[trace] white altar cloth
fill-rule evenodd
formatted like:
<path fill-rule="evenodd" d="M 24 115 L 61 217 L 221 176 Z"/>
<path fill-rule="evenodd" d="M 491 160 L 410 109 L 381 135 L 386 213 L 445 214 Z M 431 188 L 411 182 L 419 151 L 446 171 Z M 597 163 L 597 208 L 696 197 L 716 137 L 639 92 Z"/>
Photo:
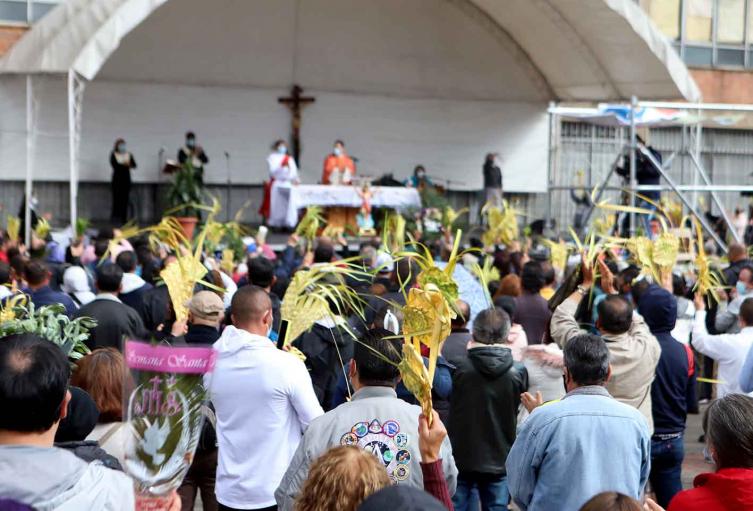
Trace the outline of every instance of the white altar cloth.
<path fill-rule="evenodd" d="M 276 227 L 295 227 L 298 221 L 298 211 L 311 205 L 324 206 L 334 206 L 360 208 L 362 201 L 354 186 L 318 185 L 296 185 L 289 187 L 273 187 L 271 199 L 274 209 L 278 209 L 274 206 L 275 201 L 281 206 L 286 203 L 286 214 L 284 220 L 270 218 L 270 225 Z M 412 208 L 421 208 L 421 202 L 419 194 L 415 188 L 399 187 L 387 187 L 371 186 L 372 196 L 371 201 L 372 207 L 384 207 L 391 208 L 401 211 Z"/>

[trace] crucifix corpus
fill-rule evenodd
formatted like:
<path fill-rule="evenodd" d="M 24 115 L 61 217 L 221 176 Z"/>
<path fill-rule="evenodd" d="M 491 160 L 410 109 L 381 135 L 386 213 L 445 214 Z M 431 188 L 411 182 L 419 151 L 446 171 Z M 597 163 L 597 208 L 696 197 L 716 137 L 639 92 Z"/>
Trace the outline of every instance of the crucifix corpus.
<path fill-rule="evenodd" d="M 315 102 L 315 97 L 302 96 L 303 90 L 299 85 L 293 85 L 290 96 L 278 98 L 278 102 L 287 106 L 290 110 L 292 114 L 291 137 L 291 144 L 292 154 L 296 162 L 300 165 L 300 149 L 301 151 L 300 134 L 301 118 L 302 108 L 308 104 Z"/>

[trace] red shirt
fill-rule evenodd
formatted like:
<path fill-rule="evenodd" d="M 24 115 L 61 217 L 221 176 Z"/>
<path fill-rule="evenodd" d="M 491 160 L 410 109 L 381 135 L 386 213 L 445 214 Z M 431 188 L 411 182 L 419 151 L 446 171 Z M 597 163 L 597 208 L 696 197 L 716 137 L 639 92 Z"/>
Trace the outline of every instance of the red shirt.
<path fill-rule="evenodd" d="M 0 251 L 0 262 L 9 263 L 9 260 L 5 251 L 1 250 Z"/>
<path fill-rule="evenodd" d="M 442 502 L 448 511 L 454 511 L 454 507 L 451 498 L 445 477 L 444 476 L 441 459 L 431 463 L 420 463 L 424 482 L 424 490 Z"/>
<path fill-rule="evenodd" d="M 680 492 L 673 498 L 667 511 L 736 511 L 753 510 L 753 469 L 729 468 L 720 470 L 715 473 L 706 473 L 698 475 L 694 480 L 694 488 Z"/>

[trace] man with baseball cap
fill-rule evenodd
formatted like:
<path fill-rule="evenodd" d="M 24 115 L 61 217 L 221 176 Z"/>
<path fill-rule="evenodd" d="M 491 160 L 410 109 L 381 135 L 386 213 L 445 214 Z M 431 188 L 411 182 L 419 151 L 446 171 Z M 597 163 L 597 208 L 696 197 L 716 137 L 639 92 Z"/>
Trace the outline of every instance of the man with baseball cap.
<path fill-rule="evenodd" d="M 224 307 L 223 300 L 214 292 L 205 290 L 195 293 L 191 299 L 184 304 L 189 310 L 187 322 L 176 322 L 173 326 L 172 332 L 177 341 L 182 340 L 189 344 L 201 344 L 212 345 L 220 336 L 219 327 L 224 317 Z"/>
<path fill-rule="evenodd" d="M 216 419 L 213 407 L 210 403 L 210 408 L 204 410 L 206 419 L 193 462 L 178 491 L 182 501 L 183 509 L 193 509 L 197 494 L 201 493 L 201 498 L 205 510 L 218 510 L 218 505 L 215 494 L 216 473 L 218 457 L 217 442 L 215 426 Z M 187 323 L 174 324 L 173 335 L 185 334 L 177 338 L 173 341 L 179 343 L 211 345 L 220 337 L 219 327 L 224 317 L 224 301 L 213 291 L 198 291 L 185 304 L 189 311 Z"/>

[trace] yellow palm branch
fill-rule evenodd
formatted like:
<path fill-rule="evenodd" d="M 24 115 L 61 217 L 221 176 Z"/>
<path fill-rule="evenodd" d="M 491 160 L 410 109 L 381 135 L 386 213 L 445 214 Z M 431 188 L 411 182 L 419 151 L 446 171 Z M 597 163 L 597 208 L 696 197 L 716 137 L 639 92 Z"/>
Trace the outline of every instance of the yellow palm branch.
<path fill-rule="evenodd" d="M 476 276 L 483 288 L 488 307 L 493 306 L 492 298 L 489 289 L 489 283 L 500 280 L 500 273 L 498 269 L 493 266 L 493 261 L 491 257 L 485 257 L 483 266 L 475 262 L 471 267 L 471 272 Z"/>
<path fill-rule="evenodd" d="M 313 326 L 316 321 L 334 314 L 341 315 L 354 313 L 364 319 L 363 306 L 363 299 L 350 287 L 345 282 L 346 277 L 364 281 L 372 276 L 356 264 L 356 257 L 335 263 L 317 264 L 306 270 L 299 270 L 294 274 L 283 298 L 280 310 L 281 319 L 289 323 L 283 345 L 287 346 Z"/>
<path fill-rule="evenodd" d="M 306 212 L 297 225 L 294 233 L 305 239 L 307 243 L 307 250 L 310 250 L 313 245 L 318 232 L 324 222 L 324 219 L 322 215 L 322 208 L 317 206 L 309 206 L 306 210 Z"/>
<path fill-rule="evenodd" d="M 13 216 L 8 216 L 7 219 L 6 230 L 8 234 L 9 240 L 15 243 L 19 242 L 20 230 L 20 226 L 21 222 L 19 217 Z"/>

